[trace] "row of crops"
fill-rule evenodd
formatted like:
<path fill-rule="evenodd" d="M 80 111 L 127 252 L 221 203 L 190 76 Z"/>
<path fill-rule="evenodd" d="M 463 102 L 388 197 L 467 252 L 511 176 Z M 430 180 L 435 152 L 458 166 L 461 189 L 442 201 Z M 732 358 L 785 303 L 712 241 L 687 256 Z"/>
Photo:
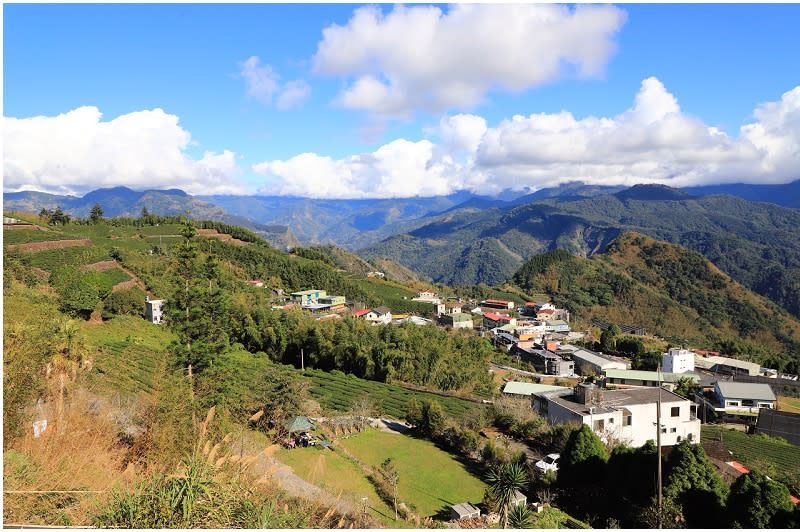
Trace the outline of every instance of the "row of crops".
<path fill-rule="evenodd" d="M 4 244 L 20 244 L 36 242 L 59 240 L 69 238 L 58 232 L 35 230 L 37 229 L 26 229 L 16 230 L 3 230 L 3 240 Z"/>
<path fill-rule="evenodd" d="M 163 367 L 164 355 L 147 347 L 124 341 L 119 341 L 103 346 L 99 351 L 93 363 L 93 367 L 89 377 L 89 383 L 98 391 L 111 391 L 122 395 L 149 394 L 153 393 L 155 385 L 155 380 Z"/>
<path fill-rule="evenodd" d="M 472 402 L 452 397 L 445 397 L 430 393 L 408 390 L 399 386 L 362 379 L 336 371 L 332 372 L 327 372 L 319 370 L 306 370 L 305 375 L 311 379 L 310 393 L 323 407 L 341 412 L 347 412 L 356 400 L 364 396 L 368 396 L 379 405 L 382 414 L 397 419 L 403 419 L 406 414 L 409 400 L 414 397 L 418 400 L 425 398 L 434 399 L 440 403 L 448 415 L 452 417 L 458 417 L 470 410 L 482 406 Z"/>
<path fill-rule="evenodd" d="M 110 259 L 108 248 L 103 248 L 95 246 L 82 246 L 42 251 L 30 254 L 30 261 L 33 266 L 41 268 L 48 271 L 52 271 L 61 266 L 75 266 L 86 265 Z"/>
<path fill-rule="evenodd" d="M 749 468 L 754 469 L 759 469 L 772 476 L 777 480 L 786 480 L 800 476 L 800 447 L 781 440 L 760 435 L 751 435 L 737 430 L 714 426 L 704 425 L 702 429 L 701 442 L 720 442 L 733 453 L 733 458 Z M 765 466 L 773 471 L 763 471 Z"/>

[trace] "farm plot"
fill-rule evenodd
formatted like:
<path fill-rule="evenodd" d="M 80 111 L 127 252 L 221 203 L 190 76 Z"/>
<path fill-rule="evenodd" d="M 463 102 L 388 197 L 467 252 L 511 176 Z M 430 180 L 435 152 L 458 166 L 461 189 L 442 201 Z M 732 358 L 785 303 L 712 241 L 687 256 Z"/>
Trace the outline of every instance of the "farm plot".
<path fill-rule="evenodd" d="M 30 254 L 30 262 L 32 266 L 41 268 L 51 272 L 58 267 L 63 266 L 79 266 L 110 259 L 109 253 L 109 249 L 93 246 L 87 247 L 76 247 L 48 250 Z"/>
<path fill-rule="evenodd" d="M 3 240 L 4 244 L 13 245 L 36 242 L 59 240 L 66 238 L 61 232 L 45 231 L 34 229 L 16 229 L 14 230 L 3 230 Z"/>
<path fill-rule="evenodd" d="M 164 354 L 147 347 L 124 341 L 120 341 L 101 348 L 95 358 L 89 378 L 90 385 L 97 391 L 113 392 L 123 395 L 152 394 L 155 388 L 157 377 L 163 367 L 164 359 Z"/>
<path fill-rule="evenodd" d="M 757 469 L 777 480 L 786 482 L 800 478 L 800 447 L 788 443 L 780 440 L 759 435 L 749 435 L 741 431 L 719 427 L 704 425 L 702 429 L 701 440 L 702 444 L 715 444 L 721 442 L 723 446 L 732 452 L 733 458 L 749 469 Z"/>
<path fill-rule="evenodd" d="M 312 380 L 309 390 L 312 395 L 323 407 L 341 412 L 347 412 L 356 400 L 366 395 L 380 405 L 381 412 L 385 415 L 398 419 L 402 419 L 406 416 L 408 402 L 413 396 L 418 400 L 425 398 L 434 399 L 440 403 L 448 415 L 452 417 L 457 417 L 474 408 L 482 408 L 482 406 L 472 402 L 457 398 L 440 396 L 431 393 L 408 390 L 399 386 L 361 379 L 339 372 L 326 372 L 319 370 L 306 370 L 304 374 Z"/>

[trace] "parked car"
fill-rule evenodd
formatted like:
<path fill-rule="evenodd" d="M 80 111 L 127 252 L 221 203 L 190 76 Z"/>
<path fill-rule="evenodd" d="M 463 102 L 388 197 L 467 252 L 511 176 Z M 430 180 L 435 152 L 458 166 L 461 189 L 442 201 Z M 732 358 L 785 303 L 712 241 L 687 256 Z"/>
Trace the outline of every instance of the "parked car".
<path fill-rule="evenodd" d="M 558 472 L 558 464 L 560 457 L 560 453 L 553 453 L 547 455 L 544 459 L 537 461 L 533 466 L 542 473 L 546 473 L 550 471 Z"/>

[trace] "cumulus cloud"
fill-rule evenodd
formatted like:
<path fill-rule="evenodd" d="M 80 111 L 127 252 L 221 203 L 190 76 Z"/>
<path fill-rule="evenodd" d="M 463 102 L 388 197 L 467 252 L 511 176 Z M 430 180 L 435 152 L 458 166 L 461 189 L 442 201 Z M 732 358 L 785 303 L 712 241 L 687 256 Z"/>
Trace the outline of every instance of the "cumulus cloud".
<path fill-rule="evenodd" d="M 236 181 L 239 172 L 234 153 L 225 149 L 222 153 L 206 152 L 200 160 L 191 159 L 185 151 L 191 141 L 191 134 L 179 125 L 179 118 L 160 109 L 133 112 L 104 122 L 100 110 L 95 107 L 82 107 L 57 116 L 40 116 L 29 118 L 4 117 L 4 191 L 35 190 L 59 193 L 82 193 L 94 188 L 123 185 L 135 188 L 180 188 L 191 193 L 234 193 L 243 191 Z"/>
<path fill-rule="evenodd" d="M 246 60 L 239 63 L 239 75 L 245 82 L 248 96 L 252 97 L 264 105 L 271 105 L 277 94 L 276 108 L 286 110 L 300 107 L 311 93 L 311 86 L 303 80 L 293 80 L 281 85 L 279 76 L 269 64 L 260 66 L 260 59 L 256 56 L 251 56 Z"/>
<path fill-rule="evenodd" d="M 292 195 L 331 198 L 361 198 L 430 196 L 446 194 L 452 190 L 462 168 L 449 157 L 438 152 L 435 145 L 427 140 L 412 142 L 399 138 L 371 153 L 361 154 L 338 160 L 312 153 L 301 154 L 285 161 L 270 161 L 254 165 L 253 170 L 276 181 L 276 185 L 263 188 L 260 192 L 265 194 Z"/>
<path fill-rule="evenodd" d="M 446 117 L 426 134 L 437 137 L 439 142 L 396 140 L 371 153 L 336 160 L 308 152 L 288 160 L 259 163 L 253 168 L 276 183 L 266 193 L 336 198 L 426 196 L 464 190 L 490 194 L 507 189 L 538 189 L 575 181 L 609 185 L 617 184 L 660 183 L 676 187 L 725 182 L 785 182 L 798 178 L 797 170 L 800 166 L 800 86 L 785 93 L 779 101 L 760 104 L 753 113 L 755 122 L 742 126 L 736 138 L 681 111 L 677 98 L 655 77 L 643 80 L 631 107 L 615 116 L 577 119 L 569 112 L 511 117 L 490 128 L 481 116 L 463 114 Z"/>
<path fill-rule="evenodd" d="M 323 30 L 323 38 L 313 59 L 314 70 L 317 74 L 350 78 L 351 82 L 339 95 L 337 101 L 344 107 L 363 110 L 381 117 L 410 117 L 418 108 L 436 112 L 454 108 L 469 108 L 479 103 L 488 91 L 498 88 L 513 91 L 520 91 L 568 76 L 593 77 L 601 75 L 616 46 L 614 38 L 626 20 L 626 12 L 612 6 L 578 6 L 573 9 L 557 5 L 499 5 L 457 4 L 449 7 L 447 13 L 434 6 L 396 6 L 385 16 L 378 7 L 363 7 L 356 10 L 346 26 L 332 25 Z"/>

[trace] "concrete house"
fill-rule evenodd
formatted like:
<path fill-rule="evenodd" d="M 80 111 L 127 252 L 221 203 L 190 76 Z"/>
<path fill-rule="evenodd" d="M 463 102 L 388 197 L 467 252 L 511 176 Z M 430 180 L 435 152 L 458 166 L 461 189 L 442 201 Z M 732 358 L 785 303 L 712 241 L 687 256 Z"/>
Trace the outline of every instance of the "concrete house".
<path fill-rule="evenodd" d="M 533 395 L 540 393 L 562 391 L 569 392 L 571 389 L 567 387 L 514 381 L 511 381 L 506 383 L 501 393 L 514 397 L 530 399 Z"/>
<path fill-rule="evenodd" d="M 701 421 L 697 418 L 695 404 L 665 389 L 653 388 L 633 388 L 609 391 L 603 390 L 592 384 L 583 383 L 568 391 L 538 393 L 533 396 L 533 408 L 552 424 L 574 422 L 589 425 L 605 443 L 616 442 L 635 447 L 643 445 L 649 440 L 657 440 L 656 425 L 658 403 L 660 397 L 661 446 L 672 446 L 684 440 L 699 442 Z"/>
<path fill-rule="evenodd" d="M 512 301 L 497 299 L 487 299 L 480 302 L 480 306 L 492 309 L 509 310 L 514 310 L 514 302 Z"/>
<path fill-rule="evenodd" d="M 505 315 L 493 313 L 485 313 L 483 316 L 483 326 L 489 329 L 492 329 L 498 327 L 502 327 L 506 325 L 516 326 L 516 318 Z"/>
<path fill-rule="evenodd" d="M 548 375 L 567 376 L 573 376 L 575 372 L 575 364 L 573 360 L 567 360 L 555 353 L 547 350 L 542 349 L 526 348 L 518 344 L 511 348 L 512 355 L 519 355 L 521 359 L 534 365 L 537 371 Z"/>
<path fill-rule="evenodd" d="M 685 349 L 675 348 L 670 348 L 667 352 L 662 354 L 662 366 L 665 373 L 678 373 L 693 372 L 695 368 L 695 357 L 694 353 Z"/>
<path fill-rule="evenodd" d="M 298 303 L 302 305 L 312 304 L 316 304 L 319 299 L 326 296 L 327 294 L 325 290 L 320 290 L 312 289 L 310 290 L 300 291 L 291 293 L 291 301 Z"/>
<path fill-rule="evenodd" d="M 462 328 L 473 329 L 473 316 L 470 314 L 460 312 L 441 316 L 441 323 L 452 328 Z"/>
<path fill-rule="evenodd" d="M 145 299 L 145 319 L 154 324 L 163 324 L 163 306 L 166 300 L 156 299 L 150 300 L 148 295 Z"/>
<path fill-rule="evenodd" d="M 714 385 L 714 394 L 717 404 L 716 411 L 728 414 L 757 414 L 761 408 L 767 408 L 774 409 L 777 399 L 769 384 L 720 381 Z"/>

